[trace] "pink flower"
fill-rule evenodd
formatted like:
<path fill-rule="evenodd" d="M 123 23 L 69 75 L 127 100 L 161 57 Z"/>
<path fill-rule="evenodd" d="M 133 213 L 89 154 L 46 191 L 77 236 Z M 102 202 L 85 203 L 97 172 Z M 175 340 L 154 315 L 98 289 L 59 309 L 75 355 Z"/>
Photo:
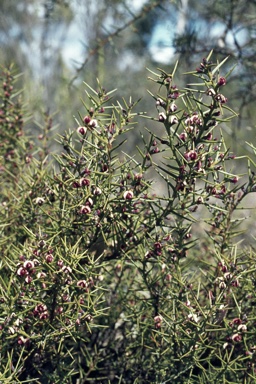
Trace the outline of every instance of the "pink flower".
<path fill-rule="evenodd" d="M 32 281 L 33 280 L 31 276 L 27 275 L 25 278 L 25 282 L 28 284 L 30 284 Z"/>
<path fill-rule="evenodd" d="M 35 268 L 34 267 L 34 262 L 32 261 L 26 260 L 28 261 L 26 261 L 23 263 L 23 267 L 28 270 L 29 269 Z"/>
<path fill-rule="evenodd" d="M 18 341 L 17 341 L 19 345 L 27 345 L 29 342 L 29 338 L 26 338 L 22 336 L 19 336 L 18 339 Z"/>
<path fill-rule="evenodd" d="M 247 326 L 244 324 L 240 324 L 237 329 L 238 331 L 245 332 L 247 331 Z"/>
<path fill-rule="evenodd" d="M 170 111 L 172 112 L 174 112 L 179 108 L 175 105 L 177 104 L 172 103 L 170 106 Z"/>
<path fill-rule="evenodd" d="M 98 123 L 96 119 L 92 119 L 88 125 L 93 128 L 98 126 Z"/>
<path fill-rule="evenodd" d="M 233 334 L 231 338 L 232 340 L 232 341 L 236 342 L 240 342 L 242 339 L 242 335 L 241 335 L 238 333 L 234 334 Z"/>
<path fill-rule="evenodd" d="M 88 283 L 84 280 L 79 280 L 77 283 L 77 287 L 83 288 L 87 288 L 88 287 Z"/>
<path fill-rule="evenodd" d="M 80 186 L 84 187 L 85 186 L 89 186 L 90 184 L 90 180 L 86 178 L 81 178 L 79 182 Z"/>
<path fill-rule="evenodd" d="M 178 124 L 178 119 L 175 115 L 171 115 L 173 116 L 170 116 L 170 120 L 169 121 L 171 125 Z"/>
<path fill-rule="evenodd" d="M 45 257 L 45 259 L 47 263 L 51 263 L 53 260 L 53 255 L 51 254 L 47 254 Z"/>
<path fill-rule="evenodd" d="M 67 273 L 71 273 L 72 271 L 72 269 L 68 266 L 63 266 L 61 269 L 62 272 Z"/>
<path fill-rule="evenodd" d="M 86 202 L 86 205 L 90 207 L 94 206 L 93 205 L 93 200 L 89 197 Z"/>
<path fill-rule="evenodd" d="M 95 187 L 93 191 L 93 193 L 96 197 L 97 196 L 102 194 L 102 190 L 98 187 Z"/>
<path fill-rule="evenodd" d="M 83 119 L 84 122 L 87 126 L 89 124 L 91 120 L 90 116 L 85 116 Z"/>
<path fill-rule="evenodd" d="M 187 136 L 186 132 L 182 132 L 179 136 L 180 140 L 182 141 L 186 141 Z"/>
<path fill-rule="evenodd" d="M 85 205 L 83 206 L 82 206 L 79 212 L 81 214 L 90 214 L 91 212 L 91 207 L 90 209 L 89 205 Z"/>
<path fill-rule="evenodd" d="M 186 160 L 190 160 L 193 161 L 197 159 L 197 152 L 193 150 L 190 151 L 184 154 L 184 156 Z"/>
<path fill-rule="evenodd" d="M 20 267 L 17 271 L 17 275 L 20 276 L 26 276 L 28 273 L 26 269 L 22 267 Z"/>
<path fill-rule="evenodd" d="M 123 195 L 124 199 L 128 199 L 128 200 L 132 199 L 134 195 L 132 190 L 128 190 L 126 191 L 125 191 Z"/>
<path fill-rule="evenodd" d="M 156 106 L 166 107 L 164 106 L 166 106 L 166 102 L 163 102 L 165 101 L 160 98 L 157 98 L 156 102 Z"/>
<path fill-rule="evenodd" d="M 85 135 L 87 130 L 87 128 L 82 126 L 81 126 L 77 128 L 77 132 L 81 134 L 81 135 Z"/>
<path fill-rule="evenodd" d="M 166 114 L 164 112 L 160 112 L 162 113 L 159 113 L 159 122 L 164 122 L 166 119 Z"/>
<path fill-rule="evenodd" d="M 235 184 L 236 183 L 239 181 L 239 177 L 237 176 L 234 177 L 229 180 L 230 182 Z"/>
<path fill-rule="evenodd" d="M 45 272 L 38 272 L 37 277 L 39 280 L 41 278 L 42 279 L 46 277 L 47 276 Z"/>
<path fill-rule="evenodd" d="M 215 96 L 216 94 L 215 90 L 213 88 L 209 88 L 206 93 L 207 93 L 208 96 Z"/>
<path fill-rule="evenodd" d="M 42 205 L 45 201 L 46 200 L 42 197 L 38 197 L 34 199 L 35 204 L 40 205 Z"/>
<path fill-rule="evenodd" d="M 217 94 L 215 97 L 215 101 L 216 100 L 222 104 L 224 104 L 228 101 L 226 97 L 225 96 L 221 94 Z"/>

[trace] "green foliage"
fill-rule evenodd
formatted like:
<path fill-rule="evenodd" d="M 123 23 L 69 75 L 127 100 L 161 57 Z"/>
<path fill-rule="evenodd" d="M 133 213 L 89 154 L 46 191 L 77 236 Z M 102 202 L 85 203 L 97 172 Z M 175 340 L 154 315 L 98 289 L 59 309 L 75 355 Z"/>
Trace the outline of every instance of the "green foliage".
<path fill-rule="evenodd" d="M 220 126 L 236 117 L 222 92 L 229 75 L 221 76 L 220 70 L 225 61 L 216 64 L 210 63 L 210 54 L 192 74 L 197 81 L 181 91 L 174 83 L 176 66 L 172 73 L 151 71 L 151 79 L 160 86 L 158 94 L 151 93 L 156 103 L 157 117 L 134 112 L 136 102 L 123 100 L 119 102 L 99 84 L 97 92 L 86 84 L 87 99 L 83 104 L 85 111 L 76 118 L 77 127 L 58 138 L 63 151 L 50 157 L 47 153 L 47 135 L 52 128 L 51 118 L 47 115 L 41 136 L 42 146 L 31 141 L 22 128 L 26 118 L 22 104 L 13 87 L 15 78 L 9 70 L 3 70 L 0 119 L 1 204 L 0 325 L 0 382 L 67 383 L 222 383 L 255 383 L 255 311 L 254 306 L 256 269 L 254 249 L 240 242 L 243 236 L 236 213 L 247 196 L 255 190 L 254 162 L 248 158 L 236 158 L 225 145 Z M 144 147 L 129 155 L 122 152 L 122 147 L 140 116 L 163 126 L 162 137 L 151 130 L 149 140 L 144 139 Z M 247 175 L 237 175 L 238 164 L 245 160 L 248 164 Z"/>

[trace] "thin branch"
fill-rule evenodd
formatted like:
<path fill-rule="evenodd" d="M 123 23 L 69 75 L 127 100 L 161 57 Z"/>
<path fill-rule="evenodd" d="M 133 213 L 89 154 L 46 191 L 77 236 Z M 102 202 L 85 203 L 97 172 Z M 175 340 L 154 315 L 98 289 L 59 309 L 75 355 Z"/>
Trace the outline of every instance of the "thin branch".
<path fill-rule="evenodd" d="M 134 15 L 132 19 L 127 22 L 122 26 L 118 28 L 113 32 L 109 34 L 98 42 L 95 48 L 91 49 L 88 54 L 81 66 L 76 69 L 76 75 L 70 80 L 69 87 L 70 87 L 77 78 L 80 72 L 84 69 L 90 58 L 96 54 L 100 49 L 106 45 L 116 36 L 117 36 L 126 29 L 132 25 L 146 14 L 147 14 L 157 7 L 161 5 L 162 1 L 163 0 L 158 0 L 151 4 L 143 7 L 141 12 L 137 15 Z"/>

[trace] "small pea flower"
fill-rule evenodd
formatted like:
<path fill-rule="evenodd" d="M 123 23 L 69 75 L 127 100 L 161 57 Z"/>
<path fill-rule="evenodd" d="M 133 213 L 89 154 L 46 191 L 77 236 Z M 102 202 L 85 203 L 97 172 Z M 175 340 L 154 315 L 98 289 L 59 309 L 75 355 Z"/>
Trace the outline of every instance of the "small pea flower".
<path fill-rule="evenodd" d="M 166 106 L 166 102 L 163 102 L 165 101 L 160 98 L 157 98 L 156 102 L 156 106 L 166 107 L 164 106 Z"/>
<path fill-rule="evenodd" d="M 34 199 L 34 201 L 36 205 L 40 205 L 41 206 L 45 201 L 46 200 L 42 197 L 38 197 Z"/>
<path fill-rule="evenodd" d="M 28 272 L 25 268 L 21 267 L 19 269 L 18 267 L 17 274 L 19 276 L 25 276 L 29 273 Z"/>
<path fill-rule="evenodd" d="M 87 128 L 82 126 L 81 126 L 77 128 L 77 132 L 82 135 L 84 136 L 86 133 L 87 132 Z"/>
<path fill-rule="evenodd" d="M 35 268 L 34 267 L 34 262 L 32 261 L 28 260 L 23 263 L 23 267 L 28 270 L 29 269 Z"/>
<path fill-rule="evenodd" d="M 92 119 L 88 125 L 89 127 L 96 128 L 98 125 L 98 123 L 96 119 Z"/>
<path fill-rule="evenodd" d="M 224 77 L 220 77 L 217 84 L 219 85 L 217 86 L 222 86 L 226 85 L 226 79 Z"/>
<path fill-rule="evenodd" d="M 206 93 L 208 96 L 215 96 L 216 94 L 215 90 L 213 88 L 209 88 Z"/>
<path fill-rule="evenodd" d="M 178 108 L 176 104 L 174 103 L 173 102 L 170 106 L 170 112 L 175 112 Z"/>
<path fill-rule="evenodd" d="M 83 118 L 84 123 L 87 125 L 91 122 L 91 117 L 87 115 Z"/>
<path fill-rule="evenodd" d="M 225 104 L 228 100 L 225 96 L 221 94 L 217 94 L 215 97 L 215 101 L 216 100 L 222 104 Z"/>
<path fill-rule="evenodd" d="M 160 112 L 162 113 L 159 113 L 159 122 L 164 122 L 166 119 L 166 114 L 164 112 Z"/>
<path fill-rule="evenodd" d="M 88 186 L 90 185 L 90 180 L 86 178 L 81 178 L 79 181 L 79 183 L 81 187 Z"/>
<path fill-rule="evenodd" d="M 240 324 L 237 329 L 238 331 L 245 332 L 247 331 L 247 326 L 244 324 Z"/>
<path fill-rule="evenodd" d="M 239 177 L 237 176 L 235 176 L 229 180 L 230 182 L 235 184 L 239 181 Z"/>
<path fill-rule="evenodd" d="M 82 288 L 87 288 L 88 287 L 88 283 L 84 280 L 79 280 L 77 283 L 77 287 Z"/>
<path fill-rule="evenodd" d="M 94 187 L 93 191 L 93 195 L 97 196 L 102 194 L 102 190 L 98 187 L 96 187 L 98 186 Z"/>
<path fill-rule="evenodd" d="M 178 123 L 178 118 L 174 115 L 170 116 L 170 117 L 169 121 L 171 125 L 179 124 Z"/>
<path fill-rule="evenodd" d="M 91 213 L 91 209 L 89 205 L 86 205 L 82 206 L 79 212 L 81 214 L 89 214 Z"/>
<path fill-rule="evenodd" d="M 242 339 L 242 335 L 241 335 L 238 333 L 234 334 L 233 334 L 231 338 L 232 340 L 232 341 L 236 342 L 240 342 Z"/>

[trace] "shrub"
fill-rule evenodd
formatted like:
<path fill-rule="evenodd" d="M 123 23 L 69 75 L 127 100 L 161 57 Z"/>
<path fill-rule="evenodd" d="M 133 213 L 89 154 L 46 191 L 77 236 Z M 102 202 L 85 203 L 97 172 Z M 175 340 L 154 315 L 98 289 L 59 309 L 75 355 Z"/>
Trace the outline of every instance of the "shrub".
<path fill-rule="evenodd" d="M 0 119 L 1 193 L 1 272 L 0 276 L 1 382 L 66 383 L 219 383 L 255 383 L 255 368 L 255 252 L 248 244 L 242 244 L 243 233 L 238 226 L 243 218 L 236 215 L 246 197 L 255 190 L 254 162 L 246 156 L 238 159 L 226 146 L 221 127 L 237 116 L 228 106 L 223 90 L 230 72 L 223 76 L 220 72 L 225 61 L 213 65 L 209 55 L 192 74 L 198 82 L 181 91 L 175 84 L 175 67 L 171 74 L 160 69 L 151 79 L 160 85 L 159 95 L 152 94 L 157 110 L 153 117 L 135 112 L 137 102 L 113 101 L 111 93 L 101 87 L 96 91 L 86 84 L 87 99 L 84 103 L 85 112 L 76 119 L 77 127 L 58 137 L 63 150 L 51 156 L 47 155 L 47 136 L 52 127 L 51 117 L 47 117 L 40 139 L 43 145 L 35 144 L 23 129 L 27 114 L 18 95 L 14 93 L 16 78 L 9 69 L 3 70 Z M 151 120 L 161 128 L 149 132 L 148 140 L 142 135 L 144 147 L 129 155 L 122 152 L 122 147 L 140 115 Z M 243 161 L 249 165 L 247 175 L 237 175 Z"/>

